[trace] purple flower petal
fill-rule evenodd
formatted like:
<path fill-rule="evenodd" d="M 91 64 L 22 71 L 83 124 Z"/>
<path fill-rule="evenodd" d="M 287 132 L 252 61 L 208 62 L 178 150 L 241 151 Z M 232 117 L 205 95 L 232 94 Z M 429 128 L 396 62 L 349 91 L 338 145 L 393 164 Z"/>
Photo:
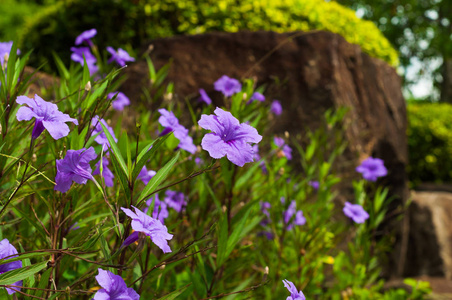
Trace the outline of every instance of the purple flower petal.
<path fill-rule="evenodd" d="M 290 293 L 292 295 L 285 300 L 306 300 L 306 299 L 302 291 L 298 291 L 294 284 L 291 282 L 287 280 L 283 280 L 284 285 L 288 290 Z"/>
<path fill-rule="evenodd" d="M 16 257 L 18 257 L 18 253 L 15 247 L 12 245 L 10 243 L 7 239 L 3 239 L 0 243 L 0 259 L 4 259 L 5 258 L 10 259 Z M 22 262 L 20 261 L 16 261 L 12 262 L 0 265 L 0 274 L 17 269 L 22 267 Z M 16 287 L 13 289 L 6 288 L 7 291 L 9 295 L 15 293 L 15 290 L 19 290 L 21 289 Z M 22 281 L 18 281 L 13 284 L 13 285 L 18 286 L 22 286 Z"/>
<path fill-rule="evenodd" d="M 276 100 L 275 100 L 271 103 L 271 112 L 278 116 L 282 114 L 282 107 L 280 101 Z"/>
<path fill-rule="evenodd" d="M 110 93 L 107 95 L 108 99 L 111 99 L 116 96 L 116 98 L 112 103 L 113 110 L 114 109 L 118 111 L 121 111 L 125 108 L 123 107 L 130 105 L 130 101 L 129 99 L 124 93 L 120 92 L 113 92 L 115 93 Z"/>
<path fill-rule="evenodd" d="M 214 89 L 221 92 L 227 97 L 233 96 L 232 95 L 240 92 L 242 87 L 239 81 L 235 79 L 229 77 L 225 75 L 224 75 L 214 83 Z"/>
<path fill-rule="evenodd" d="M 346 216 L 350 218 L 356 223 L 364 223 L 366 219 L 370 218 L 369 217 L 368 213 L 364 210 L 362 206 L 357 204 L 352 204 L 346 201 L 343 211 Z"/>
<path fill-rule="evenodd" d="M 205 135 L 202 141 L 201 145 L 204 150 L 208 151 L 211 157 L 218 159 L 226 155 L 230 161 L 239 166 L 243 166 L 245 163 L 253 161 L 254 154 L 252 146 L 248 143 L 258 143 L 263 138 L 258 133 L 256 129 L 245 123 L 240 124 L 238 120 L 232 116 L 232 114 L 216 107 L 215 112 L 216 116 L 208 115 L 202 115 L 198 123 L 204 129 L 212 130 L 213 132 Z"/>
<path fill-rule="evenodd" d="M 361 165 L 356 168 L 356 171 L 362 174 L 363 178 L 369 181 L 375 182 L 376 181 L 378 177 L 383 177 L 387 175 L 387 170 L 384 164 L 383 160 L 376 158 L 369 157 L 361 163 Z"/>
<path fill-rule="evenodd" d="M 116 51 L 111 47 L 107 47 L 107 51 L 113 56 L 108 60 L 108 63 L 110 63 L 114 61 L 119 65 L 122 67 L 124 67 L 128 61 L 132 62 L 135 61 L 135 58 L 131 57 L 126 51 L 120 48 Z"/>
<path fill-rule="evenodd" d="M 75 41 L 75 45 L 79 45 L 83 43 L 85 41 L 91 46 L 92 44 L 90 39 L 94 37 L 97 33 L 97 30 L 95 29 L 92 29 L 82 32 L 79 36 L 78 35 Z"/>
<path fill-rule="evenodd" d="M 204 89 L 199 89 L 200 96 L 199 100 L 207 104 L 208 105 L 209 105 L 213 102 L 212 101 Z"/>
<path fill-rule="evenodd" d="M 99 268 L 98 270 L 99 274 L 96 276 L 96 280 L 103 289 L 98 290 L 93 299 L 98 300 L 108 299 L 109 300 L 137 300 L 141 297 L 131 288 L 128 288 L 121 276 L 113 274 L 112 272 L 103 270 Z"/>

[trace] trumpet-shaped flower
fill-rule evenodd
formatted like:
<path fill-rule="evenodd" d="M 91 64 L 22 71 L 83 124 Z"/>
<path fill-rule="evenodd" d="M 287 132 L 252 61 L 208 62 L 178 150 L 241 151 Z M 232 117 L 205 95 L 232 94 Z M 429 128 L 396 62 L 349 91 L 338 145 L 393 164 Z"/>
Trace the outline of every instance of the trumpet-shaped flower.
<path fill-rule="evenodd" d="M 285 157 L 289 160 L 293 159 L 292 158 L 292 151 L 291 147 L 287 145 L 283 139 L 279 137 L 274 137 L 274 141 L 275 145 L 282 149 L 282 152 Z"/>
<path fill-rule="evenodd" d="M 200 96 L 199 100 L 207 104 L 208 105 L 209 105 L 213 102 L 212 101 L 204 89 L 199 89 Z"/>
<path fill-rule="evenodd" d="M 165 196 L 164 200 L 168 206 L 172 208 L 178 212 L 180 212 L 184 209 L 187 204 L 186 197 L 182 192 L 178 192 L 170 190 L 165 191 Z"/>
<path fill-rule="evenodd" d="M 15 247 L 12 245 L 10 243 L 7 239 L 3 239 L 0 243 L 0 259 L 11 259 L 18 256 L 18 253 Z M 17 269 L 22 267 L 22 262 L 20 261 L 13 261 L 15 262 L 11 262 L 4 264 L 0 265 L 0 274 L 2 274 L 9 271 Z M 15 293 L 15 290 L 20 290 L 20 288 L 16 287 L 12 288 L 14 289 L 6 288 L 6 289 L 9 295 Z M 14 283 L 11 285 L 18 286 L 22 286 L 22 281 L 19 281 Z"/>
<path fill-rule="evenodd" d="M 106 48 L 106 49 L 112 56 L 108 61 L 108 63 L 110 63 L 114 61 L 116 61 L 116 63 L 122 67 L 124 67 L 128 61 L 133 62 L 135 61 L 135 58 L 131 57 L 128 53 L 128 52 L 120 48 L 119 47 L 117 51 L 113 49 L 115 48 L 109 47 Z"/>
<path fill-rule="evenodd" d="M 99 268 L 98 270 L 99 274 L 95 277 L 98 283 L 102 288 L 98 290 L 94 296 L 93 300 L 136 300 L 140 299 L 140 297 L 133 288 L 128 288 L 121 276 L 113 274 L 112 272 L 103 270 Z"/>
<path fill-rule="evenodd" d="M 5 62 L 5 54 L 7 58 L 8 57 L 11 51 L 12 45 L 13 45 L 13 41 L 8 41 L 10 42 L 0 42 L 0 65 L 2 68 Z M 20 50 L 18 48 L 17 50 L 17 54 L 20 54 Z"/>
<path fill-rule="evenodd" d="M 286 298 L 286 300 L 306 300 L 306 299 L 302 291 L 298 291 L 294 284 L 286 279 L 287 280 L 283 280 L 284 286 L 287 288 L 291 295 Z"/>
<path fill-rule="evenodd" d="M 79 45 L 83 43 L 83 42 L 87 42 L 88 45 L 92 46 L 91 38 L 92 38 L 97 34 L 97 30 L 93 28 L 94 29 L 87 30 L 83 32 L 78 36 L 77 37 L 75 41 L 75 45 Z"/>
<path fill-rule="evenodd" d="M 71 55 L 71 59 L 76 62 L 80 63 L 83 67 L 84 65 L 85 60 L 86 61 L 90 74 L 91 75 L 92 75 L 98 71 L 98 66 L 94 64 L 98 61 L 97 60 L 96 57 L 91 53 L 90 48 L 86 47 L 72 47 L 70 48 L 73 53 Z"/>
<path fill-rule="evenodd" d="M 282 114 L 282 107 L 280 101 L 276 100 L 275 100 L 271 103 L 271 107 L 270 109 L 272 113 L 278 116 Z"/>
<path fill-rule="evenodd" d="M 73 181 L 79 184 L 86 184 L 88 179 L 94 179 L 92 175 L 92 170 L 89 164 L 90 161 L 96 159 L 97 156 L 95 152 L 93 146 L 87 149 L 83 148 L 79 150 L 68 150 L 65 157 L 60 160 L 56 160 L 57 174 L 55 179 L 56 183 L 54 189 L 63 193 L 68 191 Z"/>
<path fill-rule="evenodd" d="M 358 204 L 352 204 L 348 202 L 346 202 L 344 207 L 343 210 L 344 214 L 351 219 L 356 223 L 364 223 L 366 219 L 370 218 L 369 217 L 368 213 L 364 210 L 362 206 Z"/>
<path fill-rule="evenodd" d="M 172 131 L 174 135 L 180 142 L 178 147 L 191 153 L 196 153 L 196 147 L 193 143 L 193 139 L 188 135 L 188 130 L 184 126 L 180 125 L 178 120 L 173 113 L 164 109 L 160 109 L 158 110 L 161 115 L 158 120 L 161 125 L 166 128 L 162 131 L 161 135 L 167 134 Z"/>
<path fill-rule="evenodd" d="M 147 170 L 146 166 L 143 166 L 143 167 L 137 177 L 137 179 L 143 180 L 142 181 L 146 186 L 150 180 L 154 175 L 155 177 L 156 172 L 152 170 Z"/>
<path fill-rule="evenodd" d="M 256 92 L 254 92 L 251 97 L 248 103 L 250 103 L 254 101 L 258 101 L 261 102 L 265 101 L 265 97 L 262 93 Z"/>
<path fill-rule="evenodd" d="M 32 139 L 35 139 L 46 129 L 52 137 L 57 140 L 68 135 L 70 131 L 68 125 L 64 122 L 72 122 L 78 126 L 78 121 L 59 111 L 57 105 L 43 100 L 42 98 L 35 94 L 34 98 L 29 98 L 25 96 L 19 96 L 16 100 L 17 103 L 25 106 L 20 107 L 16 115 L 17 121 L 28 121 L 35 117 L 35 124 L 32 133 Z"/>
<path fill-rule="evenodd" d="M 387 170 L 384 164 L 383 160 L 376 158 L 369 157 L 362 162 L 361 165 L 356 168 L 356 171 L 362 174 L 363 178 L 369 181 L 376 181 L 378 177 L 383 177 L 387 175 Z"/>
<path fill-rule="evenodd" d="M 135 213 L 129 209 L 125 208 L 121 208 L 128 217 L 132 218 L 132 228 L 136 231 L 128 238 L 126 240 L 129 244 L 137 240 L 138 240 L 138 232 L 141 232 L 150 237 L 153 243 L 157 245 L 164 253 L 172 252 L 168 244 L 168 240 L 172 239 L 173 235 L 169 234 L 166 226 L 163 225 L 160 221 L 149 216 L 135 207 L 131 206 L 135 209 Z M 129 239 L 133 236 L 133 240 Z"/>
<path fill-rule="evenodd" d="M 262 136 L 258 134 L 257 130 L 251 126 L 245 123 L 240 123 L 231 113 L 218 108 L 214 111 L 216 115 L 202 115 L 198 123 L 202 128 L 213 131 L 213 133 L 209 133 L 204 136 L 201 145 L 204 150 L 208 151 L 211 157 L 217 159 L 221 158 L 225 156 L 233 163 L 242 167 L 245 163 L 252 162 L 254 157 L 253 147 L 249 143 L 258 143 L 262 140 Z"/>
<path fill-rule="evenodd" d="M 112 136 L 115 142 L 117 142 L 117 138 L 116 138 L 113 130 L 107 123 L 104 119 L 98 119 L 100 118 L 96 115 L 92 120 L 91 124 L 94 126 L 93 133 L 92 131 L 92 136 L 98 134 L 94 140 L 99 144 L 103 146 L 103 150 L 104 149 L 110 148 L 110 144 L 105 133 L 102 128 L 101 123 L 104 125 Z"/>
<path fill-rule="evenodd" d="M 116 111 L 121 111 L 125 108 L 123 107 L 130 105 L 130 101 L 129 99 L 124 93 L 120 92 L 112 92 L 114 93 L 110 93 L 107 95 L 108 99 L 112 99 L 116 94 L 116 99 L 112 101 L 112 105 L 113 109 L 118 110 Z"/>
<path fill-rule="evenodd" d="M 225 95 L 223 96 L 229 97 L 235 94 L 240 92 L 242 87 L 239 81 L 233 78 L 231 78 L 225 75 L 224 75 L 218 79 L 214 84 L 214 89 L 217 91 L 221 92 Z"/>

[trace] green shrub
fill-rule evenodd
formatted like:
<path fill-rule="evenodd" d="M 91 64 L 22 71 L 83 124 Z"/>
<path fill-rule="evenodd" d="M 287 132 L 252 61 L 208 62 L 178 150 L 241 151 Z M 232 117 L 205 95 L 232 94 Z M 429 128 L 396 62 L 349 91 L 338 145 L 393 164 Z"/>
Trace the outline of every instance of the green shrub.
<path fill-rule="evenodd" d="M 20 47 L 27 49 L 33 48 L 38 50 L 38 56 L 44 55 L 47 60 L 52 61 L 50 51 L 56 51 L 61 57 L 65 57 L 76 36 L 82 31 L 93 27 L 98 29 L 97 42 L 102 48 L 108 40 L 113 47 L 129 43 L 135 48 L 142 46 L 145 40 L 179 34 L 197 34 L 211 31 L 270 30 L 278 32 L 320 30 L 325 30 L 341 34 L 348 42 L 360 45 L 364 52 L 384 60 L 394 66 L 398 64 L 397 53 L 374 24 L 357 18 L 353 11 L 334 2 L 326 2 L 322 0 L 285 0 L 281 1 L 265 0 L 245 0 L 241 1 L 227 0 L 193 0 L 185 1 L 173 0 L 159 1 L 139 0 L 133 4 L 129 1 L 117 1 L 95 0 L 87 2 L 83 0 L 68 0 L 48 7 L 28 20 L 20 36 Z"/>
<path fill-rule="evenodd" d="M 452 124 L 450 120 L 452 113 L 452 105 L 443 103 L 423 103 L 421 104 L 408 104 L 408 111 L 409 122 L 408 131 L 408 139 L 410 160 L 409 167 L 409 172 L 410 180 L 415 184 L 421 181 L 436 182 L 452 181 Z"/>

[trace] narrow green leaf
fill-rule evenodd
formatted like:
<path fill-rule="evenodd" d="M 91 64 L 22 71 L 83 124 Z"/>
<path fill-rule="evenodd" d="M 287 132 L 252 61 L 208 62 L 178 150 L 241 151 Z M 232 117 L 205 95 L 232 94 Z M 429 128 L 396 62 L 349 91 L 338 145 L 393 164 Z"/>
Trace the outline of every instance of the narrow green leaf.
<path fill-rule="evenodd" d="M 223 215 L 222 213 L 221 218 L 219 224 L 218 223 L 219 229 L 217 247 L 217 268 L 221 267 L 221 266 L 226 259 L 226 252 L 228 241 L 228 225 L 227 218 L 224 213 Z"/>
<path fill-rule="evenodd" d="M 156 151 L 166 140 L 170 135 L 170 134 L 163 136 L 146 145 L 142 150 L 138 156 L 136 160 L 137 162 L 132 172 L 132 181 L 135 181 L 136 178 L 143 167 L 146 163 L 153 155 Z"/>
<path fill-rule="evenodd" d="M 175 299 L 185 291 L 191 284 L 191 283 L 183 287 L 176 291 L 174 291 L 158 299 L 159 300 L 173 300 Z"/>
<path fill-rule="evenodd" d="M 141 193 L 139 197 L 138 203 L 145 199 L 147 195 L 151 194 L 152 192 L 156 190 L 159 185 L 168 175 L 170 171 L 178 159 L 180 155 L 180 152 L 177 152 L 176 156 L 172 159 L 162 168 L 156 173 L 148 183 Z"/>
<path fill-rule="evenodd" d="M 46 289 L 49 282 L 50 276 L 52 272 L 53 268 L 49 268 L 42 274 L 40 279 L 39 282 L 38 288 L 41 289 Z M 38 297 L 42 297 L 45 291 L 41 290 L 37 290 L 35 294 Z"/>
<path fill-rule="evenodd" d="M 121 168 L 124 173 L 124 175 L 127 175 L 127 167 L 124 160 L 116 143 L 114 139 L 106 127 L 103 123 L 99 121 L 99 124 L 101 124 L 103 130 L 110 144 L 110 146 L 114 156 L 117 160 Z"/>
<path fill-rule="evenodd" d="M 13 80 L 15 71 L 15 67 L 17 55 L 17 43 L 15 42 L 14 41 L 10 51 L 7 66 L 7 84 L 6 82 L 9 91 L 11 91 L 11 88 L 12 84 L 16 84 Z"/>
<path fill-rule="evenodd" d="M 251 210 L 251 206 L 248 207 L 247 210 L 244 215 L 240 219 L 238 224 L 232 233 L 227 242 L 226 253 L 226 258 L 230 254 L 243 235 L 243 229 L 247 219 Z"/>
<path fill-rule="evenodd" d="M 113 166 L 115 170 L 115 172 L 118 176 L 121 186 L 122 186 L 125 193 L 127 199 L 130 199 L 131 194 L 130 193 L 129 185 L 128 183 L 127 176 L 123 171 L 121 168 L 120 164 L 114 155 L 112 156 L 111 157 L 111 161 Z"/>
<path fill-rule="evenodd" d="M 83 87 L 85 86 L 90 79 L 90 75 L 88 65 L 86 61 L 86 59 L 84 55 L 83 56 L 84 63 L 83 68 L 83 72 L 82 83 Z"/>
<path fill-rule="evenodd" d="M 43 261 L 45 262 L 38 263 L 30 266 L 24 267 L 10 271 L 0 274 L 0 285 L 11 285 L 18 281 L 22 280 L 37 273 L 43 269 L 47 267 L 47 261 Z"/>

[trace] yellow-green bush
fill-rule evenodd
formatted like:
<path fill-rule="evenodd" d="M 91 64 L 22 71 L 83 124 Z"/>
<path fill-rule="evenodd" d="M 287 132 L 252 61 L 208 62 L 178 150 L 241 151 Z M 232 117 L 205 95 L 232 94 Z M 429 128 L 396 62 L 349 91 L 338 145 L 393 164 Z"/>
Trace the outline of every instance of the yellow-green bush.
<path fill-rule="evenodd" d="M 408 130 L 408 139 L 410 160 L 409 167 L 409 174 L 412 182 L 417 183 L 421 181 L 438 182 L 452 182 L 452 123 L 450 122 L 452 114 L 452 105 L 443 103 L 423 103 L 421 104 L 410 104 L 407 106 L 409 123 Z"/>
<path fill-rule="evenodd" d="M 320 30 L 325 30 L 340 34 L 349 42 L 360 45 L 365 53 L 384 60 L 395 67 L 398 63 L 397 54 L 388 41 L 373 23 L 359 19 L 353 11 L 335 2 L 327 2 L 320 0 L 192 0 L 185 1 L 175 0 L 137 0 L 133 5 L 131 1 L 83 0 L 70 0 L 59 3 L 28 20 L 20 37 L 21 46 L 26 49 L 30 47 L 39 48 L 43 46 L 59 52 L 70 47 L 67 43 L 73 40 L 78 33 L 89 28 L 97 28 L 100 33 L 101 42 L 107 42 L 114 46 L 129 43 L 134 47 L 141 46 L 144 40 L 160 37 L 166 37 L 178 34 L 194 34 L 212 31 L 221 31 L 234 32 L 240 30 L 270 30 L 278 32 Z M 71 35 L 69 40 L 65 40 L 62 34 Z"/>

